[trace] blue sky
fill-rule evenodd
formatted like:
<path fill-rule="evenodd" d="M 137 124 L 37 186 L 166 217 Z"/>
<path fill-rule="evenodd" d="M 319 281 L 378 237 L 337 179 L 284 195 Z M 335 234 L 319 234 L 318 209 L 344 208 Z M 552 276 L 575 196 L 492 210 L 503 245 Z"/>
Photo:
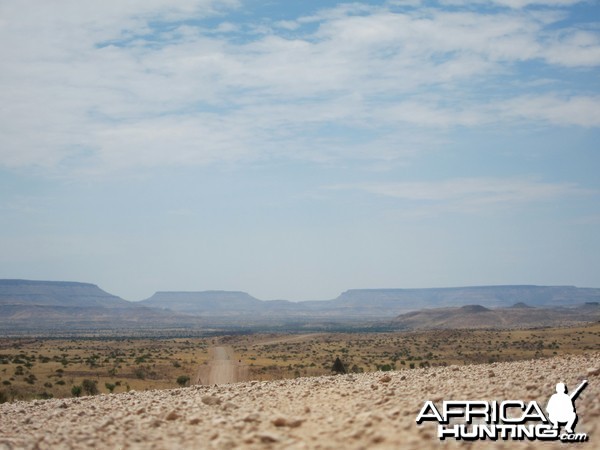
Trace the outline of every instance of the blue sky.
<path fill-rule="evenodd" d="M 0 277 L 94 282 L 112 293 L 133 301 L 148 297 L 156 290 L 243 290 L 263 299 L 329 299 L 350 288 L 403 287 L 407 288 L 497 284 L 567 284 L 600 288 L 600 9 L 596 2 L 572 0 L 309 1 L 167 0 L 82 2 L 70 1 L 0 2 Z"/>

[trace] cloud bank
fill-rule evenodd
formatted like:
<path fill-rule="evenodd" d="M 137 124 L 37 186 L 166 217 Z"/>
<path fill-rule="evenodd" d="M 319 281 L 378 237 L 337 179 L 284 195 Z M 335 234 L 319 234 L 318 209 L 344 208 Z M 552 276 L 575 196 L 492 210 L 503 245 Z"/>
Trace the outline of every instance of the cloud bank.
<path fill-rule="evenodd" d="M 326 162 L 354 159 L 372 162 L 404 160 L 422 149 L 414 142 L 426 142 L 431 130 L 449 130 L 458 127 L 508 127 L 527 123 L 539 126 L 594 127 L 600 126 L 600 97 L 571 78 L 591 76 L 600 64 L 600 38 L 597 28 L 570 20 L 564 7 L 578 3 L 574 1 L 501 0 L 475 8 L 473 2 L 441 1 L 437 3 L 401 2 L 344 4 L 284 20 L 245 16 L 244 3 L 235 1 L 189 0 L 175 4 L 165 1 L 83 3 L 65 0 L 54 2 L 3 2 L 0 6 L 0 57 L 4 63 L 0 78 L 0 166 L 15 168 L 36 166 L 52 172 L 93 174 L 140 168 L 257 162 L 283 159 Z"/>

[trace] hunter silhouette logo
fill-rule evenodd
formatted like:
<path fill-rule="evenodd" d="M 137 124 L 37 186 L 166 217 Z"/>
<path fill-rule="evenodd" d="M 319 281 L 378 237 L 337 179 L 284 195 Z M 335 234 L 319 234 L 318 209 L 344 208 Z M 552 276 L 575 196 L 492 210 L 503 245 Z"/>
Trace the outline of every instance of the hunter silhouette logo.
<path fill-rule="evenodd" d="M 565 442 L 582 442 L 588 440 L 588 435 L 584 433 L 575 434 L 574 429 L 578 419 L 574 402 L 587 385 L 587 380 L 583 380 L 572 393 L 568 395 L 566 385 L 561 382 L 556 385 L 556 393 L 551 396 L 546 407 L 547 417 L 537 401 L 524 402 L 520 400 L 492 401 L 443 401 L 440 409 L 431 401 L 426 401 L 416 419 L 417 424 L 427 421 L 433 421 L 438 423 L 437 437 L 441 440 L 452 438 L 459 440 L 509 440 L 559 440 Z M 561 424 L 565 425 L 563 433 L 560 433 Z"/>
<path fill-rule="evenodd" d="M 549 400 L 547 407 L 548 417 L 552 423 L 554 429 L 559 429 L 559 423 L 566 423 L 565 431 L 570 434 L 574 433 L 573 429 L 577 421 L 577 416 L 574 404 L 575 399 L 587 384 L 587 380 L 584 380 L 571 395 L 568 395 L 566 387 L 564 383 L 558 383 L 556 386 L 556 394 L 553 394 Z"/>

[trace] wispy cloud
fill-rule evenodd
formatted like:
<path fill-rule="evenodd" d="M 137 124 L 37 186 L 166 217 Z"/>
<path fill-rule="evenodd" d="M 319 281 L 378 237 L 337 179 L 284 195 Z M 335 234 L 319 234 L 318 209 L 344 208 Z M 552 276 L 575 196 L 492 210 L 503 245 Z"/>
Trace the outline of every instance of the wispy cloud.
<path fill-rule="evenodd" d="M 560 7 L 570 6 L 581 2 L 584 0 L 440 0 L 440 4 L 451 5 L 459 5 L 463 6 L 477 4 L 490 4 L 519 9 L 531 6 Z"/>
<path fill-rule="evenodd" d="M 359 3 L 345 4 L 284 21 L 234 22 L 227 13 L 245 6 L 237 1 L 189 0 L 175 3 L 159 0 L 141 2 L 41 3 L 32 8 L 25 3 L 12 2 L 0 4 L 0 56 L 4 62 L 0 78 L 0 166 L 15 167 L 36 165 L 49 168 L 106 171 L 125 168 L 262 160 L 274 157 L 328 160 L 346 154 L 377 160 L 406 157 L 405 137 L 407 126 L 426 137 L 431 130 L 528 121 L 556 125 L 598 127 L 599 99 L 585 91 L 563 86 L 557 72 L 552 84 L 539 84 L 534 95 L 516 82 L 523 62 L 550 69 L 585 71 L 600 65 L 600 41 L 597 30 L 564 25 L 564 8 L 575 1 L 498 0 L 499 11 L 477 10 L 460 1 L 444 2 L 455 7 L 418 7 L 418 2 Z M 528 6 L 546 7 L 529 11 Z M 385 150 L 376 146 L 386 141 Z M 257 35 L 255 25 L 264 30 Z M 352 128 L 352 137 L 344 136 Z"/>
<path fill-rule="evenodd" d="M 600 126 L 600 96 L 584 96 L 566 97 L 550 94 L 545 95 L 535 96 L 525 95 L 499 103 L 497 112 L 508 118 L 512 117 L 520 119 L 531 120 L 537 120 L 552 123 L 558 125 L 568 125 L 588 127 L 596 127 Z"/>
<path fill-rule="evenodd" d="M 526 205 L 530 206 L 536 204 L 585 195 L 598 195 L 596 191 L 579 186 L 573 183 L 552 183 L 520 178 L 458 178 L 445 180 L 426 182 L 365 183 L 334 185 L 326 188 L 330 190 L 356 190 L 378 196 L 396 199 L 402 203 L 403 208 L 410 205 L 405 211 L 407 216 L 428 216 L 451 212 L 470 213 L 486 212 L 498 209 L 513 208 Z"/>

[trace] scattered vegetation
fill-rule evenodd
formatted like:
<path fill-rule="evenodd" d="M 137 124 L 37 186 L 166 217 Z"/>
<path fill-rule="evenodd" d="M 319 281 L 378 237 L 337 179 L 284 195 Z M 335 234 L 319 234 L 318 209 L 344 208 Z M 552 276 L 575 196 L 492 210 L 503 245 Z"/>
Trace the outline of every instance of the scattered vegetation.
<path fill-rule="evenodd" d="M 425 367 L 542 358 L 565 354 L 578 354 L 600 350 L 600 323 L 564 328 L 544 328 L 524 330 L 439 330 L 412 332 L 285 334 L 242 334 L 209 338 L 88 338 L 70 339 L 0 338 L 0 402 L 117 393 L 135 390 L 174 388 L 192 384 L 199 369 L 209 361 L 209 347 L 216 345 L 231 345 L 238 358 L 247 366 L 250 379 L 268 380 L 340 373 L 415 369 Z"/>
<path fill-rule="evenodd" d="M 182 376 L 188 377 L 187 385 L 201 363 L 208 359 L 209 340 L 196 338 L 192 339 L 176 338 L 163 339 L 145 338 L 84 338 L 67 339 L 0 338 L 0 398 L 5 401 L 26 400 L 55 397 L 59 398 L 125 392 L 131 389 L 139 390 L 172 388 L 180 386 L 177 380 Z"/>

